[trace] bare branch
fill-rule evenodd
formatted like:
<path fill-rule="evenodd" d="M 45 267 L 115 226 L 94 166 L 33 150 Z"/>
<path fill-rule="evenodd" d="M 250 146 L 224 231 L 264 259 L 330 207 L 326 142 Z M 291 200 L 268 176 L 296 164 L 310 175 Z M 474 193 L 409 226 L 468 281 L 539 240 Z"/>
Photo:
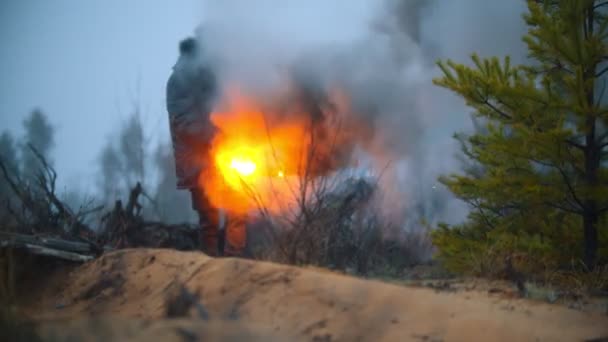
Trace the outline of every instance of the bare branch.
<path fill-rule="evenodd" d="M 569 177 L 564 170 L 560 165 L 555 165 L 555 167 L 559 172 L 561 175 L 563 180 L 567 187 L 569 192 L 573 199 L 580 208 L 584 208 L 584 204 L 583 203 L 578 197 Z"/>
<path fill-rule="evenodd" d="M 77 211 L 76 217 L 80 220 L 85 217 L 96 212 L 98 212 L 104 209 L 105 206 L 104 205 L 100 205 L 90 209 L 82 210 L 81 209 L 78 213 Z"/>
<path fill-rule="evenodd" d="M 38 183 L 40 187 L 45 193 L 50 202 L 54 205 L 59 212 L 60 216 L 69 221 L 74 221 L 74 215 L 71 210 L 64 205 L 55 195 L 55 187 L 57 175 L 55 171 L 41 154 L 31 143 L 27 145 L 41 163 L 43 167 L 39 172 L 38 179 Z"/>

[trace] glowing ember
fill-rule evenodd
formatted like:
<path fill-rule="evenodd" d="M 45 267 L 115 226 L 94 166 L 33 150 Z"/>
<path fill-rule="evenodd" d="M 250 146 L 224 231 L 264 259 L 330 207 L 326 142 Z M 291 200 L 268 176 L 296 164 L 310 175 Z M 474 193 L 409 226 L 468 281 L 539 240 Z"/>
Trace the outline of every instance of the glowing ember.
<path fill-rule="evenodd" d="M 263 168 L 261 149 L 260 145 L 252 147 L 253 143 L 226 137 L 224 134 L 222 138 L 217 137 L 213 151 L 216 167 L 220 173 L 224 183 L 224 187 L 228 187 L 232 190 L 242 192 L 243 182 L 250 186 L 257 182 L 261 176 L 261 172 Z M 215 191 L 218 191 L 217 186 L 215 186 Z M 229 189 L 221 189 L 224 191 Z M 211 186 L 208 183 L 207 187 Z"/>
<path fill-rule="evenodd" d="M 232 168 L 242 176 L 246 177 L 247 176 L 251 176 L 249 175 L 253 174 L 256 169 L 256 164 L 253 162 L 249 160 L 238 158 L 236 158 L 231 161 L 231 168 Z"/>

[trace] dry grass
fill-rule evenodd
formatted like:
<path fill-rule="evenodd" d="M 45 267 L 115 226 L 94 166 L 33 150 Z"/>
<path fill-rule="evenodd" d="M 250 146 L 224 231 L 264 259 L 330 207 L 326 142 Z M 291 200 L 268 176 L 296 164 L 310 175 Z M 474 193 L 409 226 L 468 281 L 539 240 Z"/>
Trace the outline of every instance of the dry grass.
<path fill-rule="evenodd" d="M 553 284 L 564 290 L 577 295 L 608 296 L 608 265 L 597 266 L 593 271 L 587 271 L 583 269 L 570 271 L 558 271 L 554 272 L 548 276 L 548 283 Z"/>

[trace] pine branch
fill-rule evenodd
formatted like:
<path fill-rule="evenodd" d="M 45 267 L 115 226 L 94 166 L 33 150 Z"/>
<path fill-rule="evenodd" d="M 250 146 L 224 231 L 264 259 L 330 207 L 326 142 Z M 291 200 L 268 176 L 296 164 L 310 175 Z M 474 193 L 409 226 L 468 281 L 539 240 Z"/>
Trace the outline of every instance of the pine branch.
<path fill-rule="evenodd" d="M 575 142 L 569 139 L 566 139 L 565 142 L 570 146 L 574 147 L 578 149 L 583 150 L 585 149 L 585 146 L 581 144 Z"/>
<path fill-rule="evenodd" d="M 512 120 L 512 117 L 499 109 L 494 105 L 487 99 L 486 98 L 483 102 L 483 104 L 487 105 L 491 109 L 502 117 L 507 120 Z"/>
<path fill-rule="evenodd" d="M 542 202 L 546 205 L 552 208 L 560 210 L 574 214 L 578 215 L 582 215 L 583 212 L 580 210 L 567 207 L 551 202 Z"/>
<path fill-rule="evenodd" d="M 608 72 L 608 66 L 604 68 L 598 73 L 594 75 L 596 76 L 594 77 L 598 78 L 602 76 L 607 70 Z"/>
<path fill-rule="evenodd" d="M 604 6 L 608 5 L 608 1 L 604 1 L 594 5 L 592 8 L 592 10 L 596 10 Z"/>
<path fill-rule="evenodd" d="M 605 78 L 601 79 L 602 83 L 602 87 L 598 96 L 597 103 L 599 104 L 603 103 L 603 99 L 605 94 L 607 83 Z"/>

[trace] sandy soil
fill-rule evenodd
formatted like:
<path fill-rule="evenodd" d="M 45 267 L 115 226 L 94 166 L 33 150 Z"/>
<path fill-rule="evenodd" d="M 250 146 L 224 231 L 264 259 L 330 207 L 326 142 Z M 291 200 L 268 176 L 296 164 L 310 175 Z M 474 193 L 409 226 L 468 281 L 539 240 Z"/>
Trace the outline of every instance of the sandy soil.
<path fill-rule="evenodd" d="M 44 336 L 52 336 L 59 340 L 71 338 L 90 340 L 238 341 L 243 340 L 276 341 L 294 340 L 323 341 L 581 341 L 608 336 L 608 316 L 597 313 L 583 312 L 556 305 L 502 296 L 492 296 L 485 292 L 439 292 L 425 288 L 409 287 L 361 279 L 310 268 L 300 268 L 261 262 L 228 258 L 214 259 L 200 253 L 139 249 L 113 252 L 74 270 L 66 277 L 49 282 L 25 311 L 29 316 L 43 322 L 40 330 Z M 197 318 L 165 319 L 167 296 L 178 288 L 182 283 L 193 293 L 198 293 L 202 304 L 211 317 L 207 322 Z"/>

